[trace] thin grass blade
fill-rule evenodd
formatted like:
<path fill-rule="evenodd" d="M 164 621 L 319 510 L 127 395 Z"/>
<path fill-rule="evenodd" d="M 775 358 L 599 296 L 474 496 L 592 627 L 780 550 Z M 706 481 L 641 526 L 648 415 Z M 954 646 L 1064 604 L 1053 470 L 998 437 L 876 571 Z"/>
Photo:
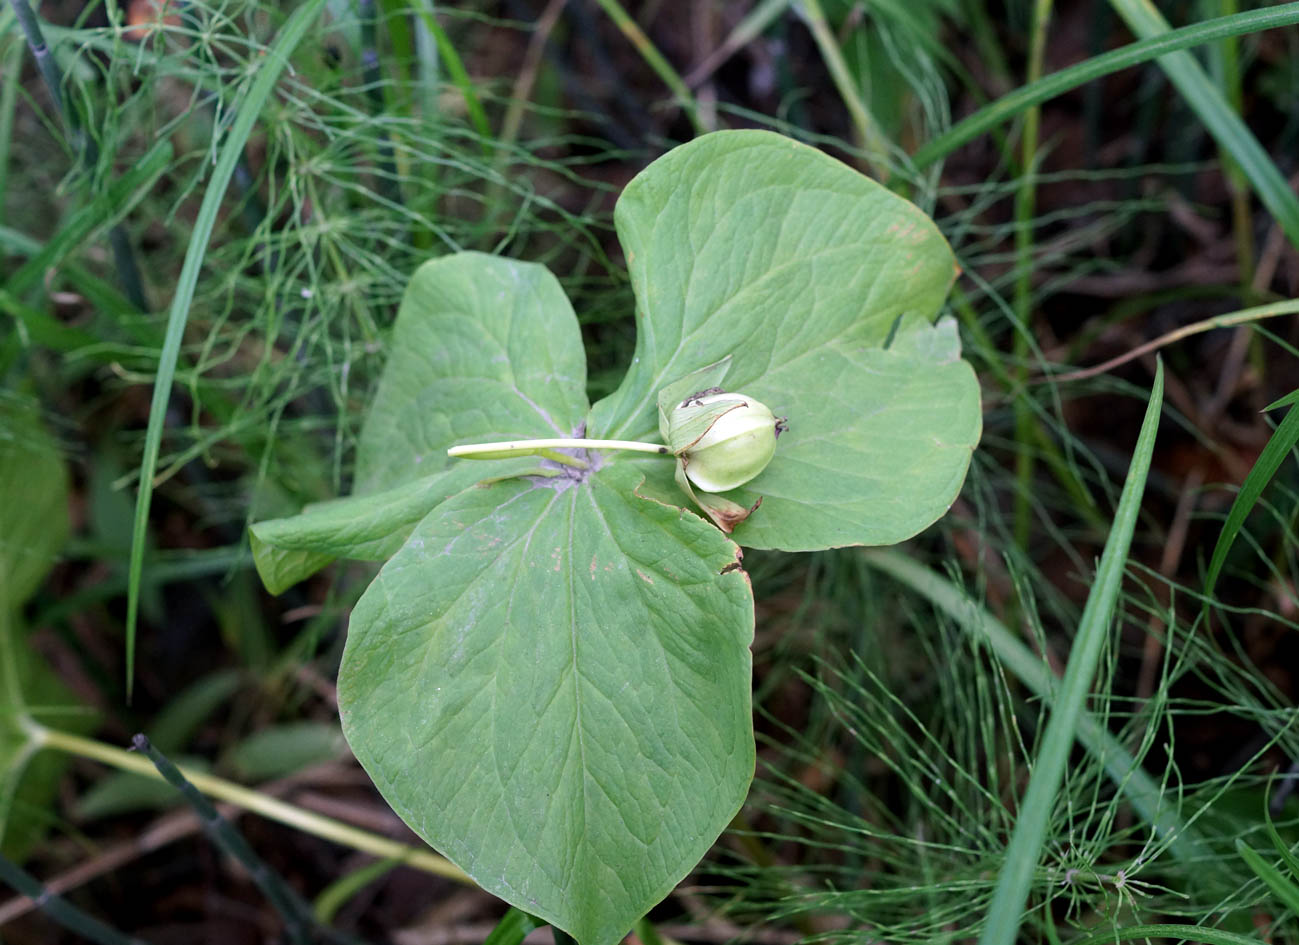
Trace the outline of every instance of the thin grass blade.
<path fill-rule="evenodd" d="M 1259 945 L 1259 939 L 1204 926 L 1179 924 L 1152 924 L 1122 928 L 1108 929 L 1076 942 L 1072 945 L 1112 945 L 1119 942 L 1152 939 L 1167 939 L 1179 942 L 1197 942 L 1206 945 Z"/>
<path fill-rule="evenodd" d="M 311 945 L 315 937 L 312 931 L 327 931 L 316 927 L 309 905 L 292 889 L 284 879 L 254 852 L 246 840 L 200 791 L 186 779 L 183 773 L 142 734 L 136 734 L 132 740 L 133 749 L 148 758 L 162 777 L 184 797 L 200 820 L 209 837 L 229 856 L 246 869 L 251 880 L 262 892 L 283 921 L 287 939 L 299 945 Z"/>
<path fill-rule="evenodd" d="M 852 120 L 862 146 L 866 151 L 871 173 L 882 182 L 887 182 L 890 175 L 888 163 L 890 144 L 860 93 L 818 0 L 807 0 L 798 8 L 811 33 L 839 94 Z"/>
<path fill-rule="evenodd" d="M 1269 809 L 1265 805 L 1264 810 L 1264 821 L 1269 837 L 1278 853 L 1294 876 L 1299 879 L 1299 860 L 1281 836 L 1277 830 Z"/>
<path fill-rule="evenodd" d="M 126 690 L 128 703 L 132 694 L 137 621 L 149 510 L 166 412 L 186 323 L 202 263 L 224 194 L 250 134 L 288 61 L 325 4 L 325 0 L 309 0 L 294 11 L 266 56 L 265 66 L 256 74 L 221 149 L 195 223 L 171 306 L 152 397 L 133 524 L 131 553 L 128 572 L 128 603 L 126 625 Z"/>
<path fill-rule="evenodd" d="M 789 8 L 792 0 L 761 0 L 744 17 L 727 36 L 725 40 L 683 79 L 688 88 L 696 88 L 704 82 L 728 59 L 759 36 L 781 15 Z"/>
<path fill-rule="evenodd" d="M 679 105 L 683 108 L 693 127 L 696 134 L 702 134 L 709 130 L 701 121 L 698 106 L 686 83 L 617 0 L 595 0 L 603 11 L 675 96 Z"/>
<path fill-rule="evenodd" d="M 1215 84 L 1189 52 L 1180 51 L 1163 55 L 1157 60 L 1169 78 L 1223 150 L 1234 158 L 1261 201 L 1273 215 L 1293 246 L 1299 247 L 1299 197 Z M 1164 17 L 1149 0 L 1110 0 L 1111 6 L 1137 35 L 1144 39 L 1168 33 L 1171 29 Z"/>
<path fill-rule="evenodd" d="M 431 3 L 420 3 L 415 7 L 415 11 L 434 40 L 439 54 L 450 78 L 463 97 L 469 118 L 476 131 L 481 137 L 481 146 L 485 154 L 490 154 L 492 135 L 489 121 L 476 91 L 475 86 L 449 37 L 435 16 Z"/>
<path fill-rule="evenodd" d="M 0 45 L 0 200 L 3 200 L 7 190 L 12 135 L 22 61 L 22 45 L 13 41 L 6 47 Z"/>
<path fill-rule="evenodd" d="M 1286 457 L 1299 441 L 1299 407 L 1292 407 L 1272 435 L 1242 484 L 1224 523 L 1214 548 L 1206 575 L 1204 589 L 1204 610 L 1208 610 L 1214 589 L 1228 555 L 1246 520 L 1266 487 Z M 1283 404 L 1290 398 L 1285 398 L 1273 407 Z"/>
<path fill-rule="evenodd" d="M 980 945 L 1014 945 L 1044 840 L 1047 824 L 1083 714 L 1084 706 L 1111 623 L 1151 461 L 1163 396 L 1163 366 L 1159 361 L 1149 403 L 1114 520 L 1077 633 L 1007 851 L 988 912 L 989 919 L 980 938 Z"/>
<path fill-rule="evenodd" d="M 1284 906 L 1294 912 L 1299 913 L 1299 887 L 1279 870 L 1268 862 L 1241 838 L 1237 838 L 1235 845 L 1237 852 L 1250 868 L 1264 883 Z"/>
<path fill-rule="evenodd" d="M 546 926 L 546 922 L 512 906 L 485 939 L 483 945 L 519 945 L 530 931 Z"/>
<path fill-rule="evenodd" d="M 337 912 L 363 889 L 372 883 L 376 882 L 401 864 L 400 860 L 395 858 L 385 858 L 368 863 L 344 875 L 329 885 L 316 896 L 312 906 L 313 915 L 317 922 L 325 925 L 332 923 Z"/>
<path fill-rule="evenodd" d="M 115 180 L 100 194 L 70 216 L 51 239 L 7 280 L 5 287 L 10 294 L 20 298 L 41 281 L 45 273 L 102 226 L 110 224 L 130 211 L 152 186 L 155 180 L 171 166 L 174 151 L 169 140 L 163 139 L 157 142 L 136 163 L 131 169 Z"/>
<path fill-rule="evenodd" d="M 980 109 L 917 150 L 911 160 L 916 169 L 922 169 L 945 157 L 963 145 L 1030 108 L 1103 76 L 1149 61 L 1163 55 L 1226 38 L 1299 23 L 1299 1 L 1217 18 L 1150 37 L 1094 57 L 1024 85 Z"/>

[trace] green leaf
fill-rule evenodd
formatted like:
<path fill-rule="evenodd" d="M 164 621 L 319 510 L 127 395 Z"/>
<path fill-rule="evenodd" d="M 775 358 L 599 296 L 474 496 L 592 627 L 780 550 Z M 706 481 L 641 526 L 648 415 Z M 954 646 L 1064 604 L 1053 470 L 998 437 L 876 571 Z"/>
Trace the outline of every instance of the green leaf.
<path fill-rule="evenodd" d="M 259 781 L 286 776 L 308 767 L 346 755 L 346 746 L 338 726 L 332 723 L 309 721 L 300 721 L 266 727 L 250 735 L 233 748 L 228 758 L 242 781 Z"/>
<path fill-rule="evenodd" d="M 769 133 L 708 135 L 665 156 L 630 185 L 617 210 L 640 313 L 637 355 L 622 386 L 588 413 L 582 343 L 576 319 L 556 280 L 540 267 L 467 252 L 429 262 L 412 277 L 391 342 L 392 354 L 361 436 L 354 496 L 252 529 L 259 569 L 274 588 L 306 572 L 320 556 L 385 557 L 400 545 L 353 611 L 338 687 L 344 734 L 395 812 L 483 887 L 589 945 L 611 945 L 688 873 L 742 804 L 755 764 L 750 707 L 752 596 L 737 545 L 692 511 L 672 478 L 679 464 L 668 457 L 587 448 L 578 469 L 539 456 L 489 459 L 490 465 L 447 460 L 448 446 L 549 437 L 652 438 L 662 405 L 718 383 L 758 399 L 791 421 L 770 466 L 742 490 L 707 498 L 711 509 L 766 496 L 742 543 L 793 548 L 901 540 L 933 521 L 956 496 L 980 428 L 977 382 L 961 358 L 954 323 L 933 325 L 956 269 L 948 246 L 921 211 L 821 153 Z"/>
<path fill-rule="evenodd" d="M 254 559 L 263 581 L 276 594 L 339 557 L 382 561 L 398 550 L 416 523 L 438 503 L 487 476 L 511 475 L 535 470 L 540 462 L 532 456 L 496 462 L 491 467 L 446 457 L 446 449 L 458 443 L 575 435 L 586 411 L 584 355 L 577 320 L 556 278 L 544 267 L 476 253 L 462 253 L 429 261 L 416 271 L 406 291 L 389 345 L 392 353 L 361 434 L 357 465 L 357 495 L 311 506 L 296 516 L 252 525 Z"/>
<path fill-rule="evenodd" d="M 585 358 L 577 320 L 558 280 L 545 267 L 477 253 L 461 253 L 429 261 L 416 271 L 404 296 L 390 344 L 391 356 L 361 435 L 357 464 L 357 494 L 373 493 L 438 473 L 447 473 L 457 481 L 449 495 L 485 475 L 482 468 L 446 457 L 445 450 L 456 443 L 577 435 L 587 407 Z M 533 459 L 515 468 L 535 467 Z"/>
<path fill-rule="evenodd" d="M 670 442 L 669 419 L 673 408 L 694 394 L 721 386 L 730 365 L 730 357 L 728 356 L 718 362 L 695 371 L 665 386 L 658 391 L 656 398 L 658 409 L 658 427 L 662 441 L 666 444 Z"/>
<path fill-rule="evenodd" d="M 249 530 L 255 567 L 269 591 L 277 594 L 338 558 L 384 561 L 402 545 L 410 531 L 430 510 L 447 497 L 447 474 L 424 477 L 371 495 L 354 496 L 308 505 L 299 515 L 253 524 Z"/>
<path fill-rule="evenodd" d="M 37 406 L 28 399 L 0 395 L 0 529 L 0 842 L 0 853 L 20 861 L 40 837 L 66 760 L 50 752 L 34 755 L 24 724 L 28 719 L 56 724 L 73 731 L 93 724 L 93 713 L 78 706 L 71 694 L 28 643 L 18 617 L 20 607 L 44 579 L 68 535 L 68 477 L 55 439 L 42 423 Z"/>
<path fill-rule="evenodd" d="M 155 777 L 131 771 L 118 771 L 104 776 L 87 789 L 76 802 L 73 813 L 79 823 L 84 824 L 97 820 L 133 812 L 166 810 L 184 804 L 184 799 L 172 785 Z M 188 771 L 206 773 L 210 771 L 210 763 L 203 757 L 177 755 L 174 760 Z"/>
<path fill-rule="evenodd" d="M 515 480 L 463 491 L 426 518 L 366 592 L 353 612 L 338 685 L 345 735 L 388 802 L 418 833 L 489 891 L 571 933 L 584 945 L 611 945 L 690 871 L 740 807 L 753 774 L 754 756 L 750 710 L 752 597 L 746 574 L 734 567 L 738 549 L 713 527 L 691 513 L 635 495 L 640 476 L 632 464 L 610 463 L 582 484 L 570 479 Z"/>
<path fill-rule="evenodd" d="M 591 436 L 640 437 L 655 430 L 658 390 L 730 354 L 725 388 L 756 397 L 790 424 L 767 471 L 730 497 L 744 507 L 763 496 L 763 506 L 734 531 L 741 545 L 792 550 L 895 542 L 914 535 L 944 512 L 959 490 L 981 427 L 977 380 L 960 356 L 955 327 L 930 328 L 956 275 L 955 258 L 936 227 L 918 208 L 823 153 L 769 132 L 741 131 L 706 135 L 659 158 L 626 187 L 614 214 L 639 305 L 636 356 L 621 387 L 592 409 Z M 651 490 L 666 498 L 665 471 L 651 472 Z"/>
<path fill-rule="evenodd" d="M 0 395 L 0 510 L 0 607 L 15 611 L 35 590 L 48 571 L 67 537 L 69 526 L 67 507 L 68 478 L 57 444 L 41 421 L 35 404 L 25 399 Z"/>
<path fill-rule="evenodd" d="M 338 556 L 334 554 L 309 551 L 290 550 L 278 547 L 259 538 L 256 525 L 250 529 L 250 545 L 255 568 L 270 594 L 278 595 L 332 563 Z M 284 521 L 287 532 L 289 520 L 273 520 L 277 524 Z"/>
<path fill-rule="evenodd" d="M 745 547 L 814 550 L 828 546 L 893 544 L 909 538 L 945 514 L 959 492 L 982 427 L 978 382 L 968 364 L 960 359 L 957 325 L 948 318 L 934 326 L 918 323 L 901 330 L 890 349 L 830 347 L 802 363 L 774 371 L 746 390 L 788 419 L 788 429 L 780 437 L 775 458 L 761 476 L 727 495 L 745 507 L 762 498 L 761 508 L 735 528 L 733 537 Z M 815 389 L 807 381 L 809 365 L 819 379 Z"/>

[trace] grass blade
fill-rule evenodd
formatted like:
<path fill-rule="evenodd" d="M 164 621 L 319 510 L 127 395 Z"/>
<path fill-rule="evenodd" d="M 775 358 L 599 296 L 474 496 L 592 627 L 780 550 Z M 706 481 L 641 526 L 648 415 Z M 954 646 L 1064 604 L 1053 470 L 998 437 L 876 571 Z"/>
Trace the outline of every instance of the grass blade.
<path fill-rule="evenodd" d="M 1105 930 L 1074 943 L 1074 945 L 1111 945 L 1118 942 L 1140 940 L 1155 938 L 1168 939 L 1180 942 L 1194 941 L 1210 945 L 1259 945 L 1259 939 L 1198 925 L 1169 924 L 1153 924 Z"/>
<path fill-rule="evenodd" d="M 978 110 L 920 148 L 911 158 L 916 169 L 922 169 L 945 157 L 969 141 L 1032 107 L 1103 76 L 1172 53 L 1225 38 L 1299 23 L 1299 1 L 1219 18 L 1159 34 L 1102 54 L 1029 83 Z"/>
<path fill-rule="evenodd" d="M 7 188 L 12 136 L 22 58 L 22 45 L 13 41 L 8 47 L 0 46 L 0 119 L 0 202 L 4 199 Z"/>
<path fill-rule="evenodd" d="M 1208 609 L 1216 583 L 1227 557 L 1249 514 L 1285 458 L 1299 441 L 1299 407 L 1292 406 L 1276 429 L 1243 482 L 1223 525 L 1212 554 L 1204 585 L 1204 610 Z"/>
<path fill-rule="evenodd" d="M 617 0 L 595 0 L 603 11 L 675 96 L 679 105 L 683 108 L 696 134 L 702 134 L 709 130 L 701 121 L 697 104 L 687 85 Z"/>
<path fill-rule="evenodd" d="M 519 945 L 530 931 L 546 926 L 545 922 L 512 906 L 484 941 L 483 945 Z"/>
<path fill-rule="evenodd" d="M 1276 827 L 1270 812 L 1265 805 L 1264 810 L 1264 821 L 1269 837 L 1278 853 L 1293 875 L 1299 878 L 1299 860 L 1277 831 Z"/>
<path fill-rule="evenodd" d="M 332 923 L 337 912 L 364 888 L 382 878 L 401 864 L 399 860 L 392 858 L 385 858 L 368 863 L 344 875 L 332 883 L 316 896 L 312 907 L 313 915 L 317 922 L 327 925 Z"/>
<path fill-rule="evenodd" d="M 45 273 L 102 226 L 112 222 L 129 212 L 144 195 L 158 177 L 170 167 L 174 151 L 168 139 L 158 141 L 125 173 L 71 216 L 48 242 L 7 280 L 4 288 L 12 295 L 20 298 L 41 281 Z"/>
<path fill-rule="evenodd" d="M 1046 826 L 1064 771 L 1114 611 L 1150 465 L 1163 396 L 1163 362 L 1158 363 L 1152 393 L 1111 530 L 1080 623 L 1025 795 L 988 912 L 989 920 L 980 938 L 980 945 L 1013 945 L 1044 841 Z"/>
<path fill-rule="evenodd" d="M 1223 94 L 1188 51 L 1180 51 L 1161 56 L 1158 61 L 1161 67 L 1222 149 L 1235 160 L 1262 202 L 1274 216 L 1292 245 L 1299 248 L 1299 198 L 1240 117 L 1230 106 Z M 1149 0 L 1110 0 L 1111 6 L 1137 35 L 1144 39 L 1171 32 L 1167 21 Z"/>
<path fill-rule="evenodd" d="M 380 858 L 395 858 L 404 865 L 466 885 L 473 885 L 473 881 L 460 869 L 423 844 L 412 846 L 291 804 L 254 788 L 249 788 L 204 772 L 181 769 L 185 779 L 203 793 L 289 827 Z M 25 727 L 34 750 L 49 749 L 96 761 L 117 769 L 157 779 L 163 778 L 151 762 L 137 753 L 67 732 L 46 728 L 28 718 Z M 0 675 L 5 672 L 12 661 L 6 662 L 8 646 L 5 637 L 0 636 Z M 14 708 L 19 715 L 24 708 L 20 701 Z"/>
<path fill-rule="evenodd" d="M 77 106 L 69 102 L 63 91 L 63 80 L 50 48 L 46 42 L 40 25 L 26 0 L 12 0 L 11 4 L 38 67 L 39 72 L 72 140 L 80 151 L 82 164 L 87 168 L 99 163 L 99 150 L 94 136 L 85 133 L 81 114 Z M 134 252 L 124 229 L 114 224 L 109 233 L 109 240 L 119 278 L 125 291 L 139 311 L 148 311 L 148 306 Z"/>
<path fill-rule="evenodd" d="M 439 54 L 449 76 L 463 98 L 470 121 L 481 138 L 481 146 L 485 154 L 490 154 L 492 134 L 489 122 L 474 85 L 449 37 L 438 21 L 430 4 L 421 3 L 414 8 L 428 31 L 433 37 Z"/>
<path fill-rule="evenodd" d="M 41 77 L 57 109 L 63 117 L 70 130 L 75 133 L 80 130 L 75 113 L 67 111 L 63 90 L 62 78 L 51 51 L 46 43 L 38 21 L 26 0 L 11 0 L 11 4 Z"/>
<path fill-rule="evenodd" d="M 183 336 L 200 269 L 223 197 L 245 145 L 290 56 L 324 5 L 325 0 L 310 0 L 293 11 L 276 41 L 267 53 L 265 66 L 257 72 L 220 152 L 195 223 L 170 310 L 151 402 L 133 527 L 128 576 L 128 603 L 126 625 L 126 690 L 128 703 L 132 695 L 136 628 L 149 510 L 164 421 Z"/>
<path fill-rule="evenodd" d="M 1275 867 L 1265 861 L 1261 855 L 1251 847 L 1241 838 L 1237 838 L 1235 845 L 1238 853 L 1250 868 L 1267 886 L 1280 902 L 1291 911 L 1299 913 L 1299 889 L 1294 882 Z"/>
<path fill-rule="evenodd" d="M 798 8 L 811 33 L 843 103 L 847 109 L 862 146 L 867 151 L 867 160 L 872 174 L 882 182 L 887 182 L 890 176 L 888 162 L 890 144 L 862 98 L 818 0 L 807 0 Z"/>
<path fill-rule="evenodd" d="M 761 0 L 744 17 L 717 48 L 710 53 L 683 78 L 687 87 L 696 88 L 704 82 L 725 62 L 733 55 L 758 37 L 781 15 L 789 8 L 792 0 Z"/>
<path fill-rule="evenodd" d="M 1207 331 L 1251 323 L 1278 316 L 1299 313 L 1299 299 L 1258 306 L 1216 316 L 1175 329 L 1129 350 L 1100 364 L 1091 367 L 1050 376 L 1049 380 L 1056 384 L 1081 380 L 1104 373 L 1175 342 Z M 1282 405 L 1278 403 L 1263 409 L 1270 410 Z M 1049 378 L 1041 378 L 1037 382 L 1045 381 Z"/>

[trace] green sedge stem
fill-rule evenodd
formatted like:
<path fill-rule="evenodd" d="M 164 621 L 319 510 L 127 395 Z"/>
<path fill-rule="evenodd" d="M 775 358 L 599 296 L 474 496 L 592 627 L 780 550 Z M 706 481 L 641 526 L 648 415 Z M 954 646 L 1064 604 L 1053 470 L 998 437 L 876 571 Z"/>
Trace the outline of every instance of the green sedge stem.
<path fill-rule="evenodd" d="M 515 455 L 541 454 L 569 465 L 585 464 L 573 457 L 565 457 L 549 452 L 557 449 L 572 448 L 633 451 L 661 455 L 672 455 L 666 445 L 638 441 L 572 438 L 553 438 L 549 439 L 532 439 L 461 445 L 447 449 L 448 456 L 456 458 L 483 459 L 500 459 Z"/>
<path fill-rule="evenodd" d="M 290 804 L 253 789 L 204 773 L 181 767 L 184 777 L 204 794 L 313 835 L 383 858 L 395 859 L 406 865 L 459 882 L 472 885 L 473 881 L 454 864 L 428 850 L 416 848 Z M 48 748 L 95 760 L 119 769 L 157 779 L 163 778 L 149 759 L 143 755 L 90 739 L 45 727 L 25 718 L 24 727 L 32 745 L 38 748 Z"/>

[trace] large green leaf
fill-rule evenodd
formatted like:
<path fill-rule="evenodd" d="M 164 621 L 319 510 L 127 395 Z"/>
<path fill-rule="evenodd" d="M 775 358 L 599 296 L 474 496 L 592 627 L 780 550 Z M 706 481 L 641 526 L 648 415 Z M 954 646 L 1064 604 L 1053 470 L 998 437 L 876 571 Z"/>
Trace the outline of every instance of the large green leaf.
<path fill-rule="evenodd" d="M 0 394 L 0 526 L 0 851 L 14 859 L 22 859 L 43 831 L 65 760 L 50 753 L 34 756 L 23 721 L 58 722 L 62 727 L 75 729 L 90 723 L 94 717 L 87 711 L 78 711 L 70 693 L 28 644 L 19 617 L 20 607 L 45 577 L 68 535 L 68 477 L 57 443 L 41 421 L 37 405 L 25 399 Z"/>
<path fill-rule="evenodd" d="M 0 511 L 0 607 L 15 609 L 30 596 L 48 571 L 66 539 L 69 526 L 67 507 L 67 474 L 56 442 L 41 421 L 36 404 L 25 399 L 0 394 Z"/>
<path fill-rule="evenodd" d="M 762 498 L 759 510 L 735 527 L 732 538 L 745 547 L 810 550 L 849 545 L 889 545 L 907 539 L 943 515 L 960 490 L 981 425 L 979 390 L 970 367 L 961 359 L 955 321 L 945 318 L 932 327 L 921 319 L 901 327 L 889 347 L 833 345 L 744 387 L 746 392 L 789 418 L 789 429 L 779 438 L 776 457 L 759 477 L 726 495 L 746 508 Z M 640 462 L 649 482 L 643 490 L 665 501 L 681 502 L 670 471 L 652 460 Z M 820 381 L 815 387 L 808 385 L 805 372 L 810 363 Z"/>
<path fill-rule="evenodd" d="M 449 460 L 445 450 L 455 443 L 535 437 L 579 435 L 587 405 L 585 356 L 577 320 L 558 280 L 544 267 L 476 253 L 462 253 L 428 262 L 417 270 L 404 296 L 390 346 L 391 356 L 361 435 L 357 464 L 357 493 L 370 493 L 440 472 L 460 481 L 454 492 L 489 473 L 473 463 Z M 490 475 L 508 474 L 512 469 L 494 464 Z"/>
<path fill-rule="evenodd" d="M 979 432 L 978 389 L 950 321 L 933 324 L 956 270 L 949 249 L 920 211 L 819 152 L 767 133 L 708 135 L 656 162 L 629 186 L 616 212 L 639 304 L 637 355 L 622 386 L 588 413 L 582 345 L 575 315 L 555 280 L 541 267 L 473 254 L 446 257 L 420 267 L 403 301 L 385 373 L 361 437 L 355 495 L 253 529 L 259 568 L 272 588 L 291 582 L 330 555 L 389 560 L 354 610 L 338 684 L 344 734 L 386 798 L 413 828 L 489 890 L 593 945 L 612 944 L 693 867 L 741 805 L 754 769 L 749 691 L 752 594 L 734 543 L 691 510 L 673 480 L 673 458 L 579 449 L 585 470 L 534 457 L 448 462 L 445 450 L 454 445 L 549 437 L 655 438 L 660 389 L 716 382 L 759 398 L 790 420 L 769 468 L 733 495 L 765 502 L 734 537 L 759 547 L 806 548 L 899 541 L 933 521 L 955 497 Z"/>
<path fill-rule="evenodd" d="M 339 557 L 375 561 L 385 560 L 399 549 L 415 525 L 457 486 L 464 487 L 449 471 L 443 471 L 375 493 L 342 498 L 310 505 L 296 516 L 257 523 L 250 527 L 250 539 L 255 565 L 267 588 L 276 594 Z M 461 474 L 474 471 L 462 468 Z"/>
<path fill-rule="evenodd" d="M 552 277 L 542 268 L 468 253 L 421 267 L 402 305 L 390 359 L 363 434 L 357 474 L 362 493 L 253 530 L 280 551 L 380 556 L 393 538 L 403 543 L 353 612 L 339 684 L 340 709 L 349 743 L 395 810 L 432 844 L 499 896 L 572 932 L 586 945 L 613 942 L 692 868 L 741 805 L 754 769 L 749 694 L 752 600 L 746 576 L 734 567 L 738 548 L 692 513 L 636 495 L 640 470 L 609 455 L 591 455 L 592 471 L 475 483 L 546 466 L 538 458 L 448 465 L 444 450 L 455 443 L 580 433 L 587 410 L 577 318 Z M 436 507 L 411 532 L 422 501 Z M 437 505 L 450 484 L 461 491 Z"/>
<path fill-rule="evenodd" d="M 610 945 L 690 871 L 743 803 L 755 762 L 749 703 L 753 612 L 748 576 L 734 567 L 738 548 L 696 515 L 635 495 L 640 476 L 632 465 L 611 463 L 583 483 L 570 479 L 524 479 L 464 490 L 423 521 L 362 597 L 352 617 L 338 686 L 344 730 L 357 756 L 391 805 L 417 832 L 490 892 L 569 931 L 584 945 Z"/>
<path fill-rule="evenodd" d="M 558 281 L 544 267 L 476 253 L 462 253 L 429 261 L 415 272 L 405 294 L 390 341 L 391 356 L 361 434 L 354 496 L 310 507 L 298 516 L 255 524 L 252 534 L 256 565 L 268 587 L 277 593 L 338 557 L 382 560 L 398 549 L 416 522 L 441 501 L 486 476 L 510 475 L 536 467 L 536 460 L 527 458 L 484 464 L 449 460 L 445 450 L 454 443 L 575 434 L 585 412 L 585 360 L 577 321 Z"/>
<path fill-rule="evenodd" d="M 789 420 L 773 461 L 763 474 L 730 497 L 746 507 L 761 495 L 765 504 L 733 533 L 740 545 L 801 550 L 853 544 L 890 544 L 911 536 L 939 517 L 956 497 L 981 430 L 978 381 L 960 357 L 954 324 L 928 328 L 943 303 L 957 269 L 951 251 L 936 227 L 918 208 L 819 151 L 767 132 L 741 131 L 706 135 L 661 157 L 629 184 L 616 207 L 616 222 L 637 297 L 637 348 L 624 383 L 592 410 L 591 436 L 641 437 L 656 429 L 656 392 L 673 380 L 730 355 L 725 389 L 750 394 Z"/>

